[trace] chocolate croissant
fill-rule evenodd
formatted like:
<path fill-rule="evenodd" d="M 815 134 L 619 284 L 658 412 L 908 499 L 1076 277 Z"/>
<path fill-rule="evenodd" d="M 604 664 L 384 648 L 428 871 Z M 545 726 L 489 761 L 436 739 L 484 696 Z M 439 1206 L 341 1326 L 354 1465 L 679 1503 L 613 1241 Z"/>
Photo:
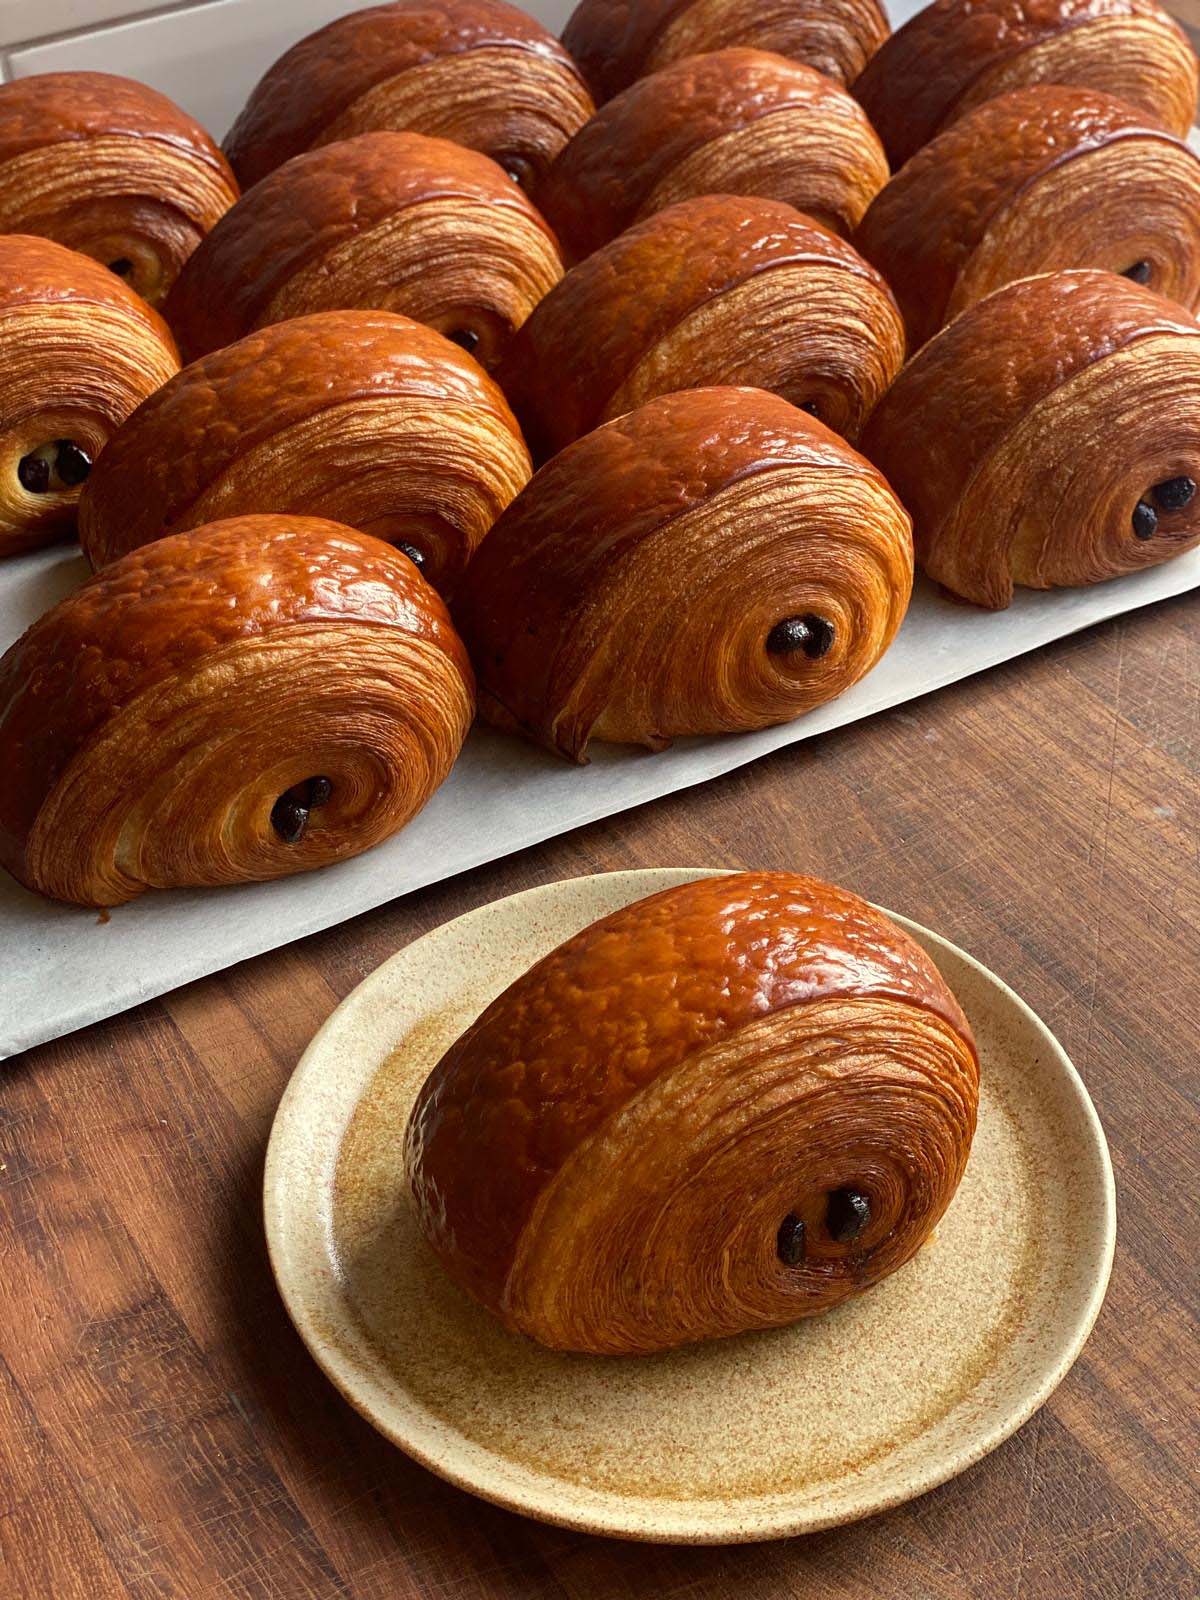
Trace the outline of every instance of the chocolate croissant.
<path fill-rule="evenodd" d="M 187 359 L 194 359 L 265 325 L 316 311 L 360 307 L 397 311 L 438 329 L 490 368 L 496 364 L 507 340 L 563 273 L 555 241 L 548 227 L 519 188 L 489 158 L 448 141 L 409 132 L 381 131 L 330 144 L 292 159 L 260 181 L 231 209 L 190 259 L 167 302 L 166 312 Z"/>
<path fill-rule="evenodd" d="M 611 417 L 623 414 L 657 395 L 687 387 L 741 385 L 774 391 L 817 416 L 836 431 L 852 439 L 899 369 L 905 351 L 902 320 L 885 281 L 847 244 L 782 202 L 712 194 L 680 202 L 636 225 L 581 263 L 542 301 L 511 346 L 498 374 L 536 459 L 549 455 Z"/>
<path fill-rule="evenodd" d="M 981 105 L 951 125 L 913 156 L 873 200 L 856 234 L 856 244 L 891 283 L 904 313 L 910 347 L 919 345 L 959 311 L 1010 280 L 1058 268 L 1094 266 L 1125 274 L 1193 308 L 1200 299 L 1200 160 L 1184 142 L 1147 126 L 1142 114 L 1112 96 L 1084 89 L 1042 85 L 1007 93 Z"/>
<path fill-rule="evenodd" d="M 565 27 L 562 41 L 583 72 L 598 105 L 640 77 L 682 57 L 742 45 L 773 52 L 808 65 L 844 84 L 851 84 L 890 32 L 886 16 L 877 0 L 730 0 L 580 0 Z"/>
<path fill-rule="evenodd" d="M 1152 566 L 1200 543 L 1200 323 L 1185 310 L 1127 279 L 1098 270 L 1045 274 L 1011 283 L 964 311 L 916 354 L 868 422 L 861 447 L 882 470 L 913 515 L 918 559 L 930 576 L 964 599 L 997 610 L 1011 603 L 1014 583 L 1038 589 L 1089 584 Z"/>
<path fill-rule="evenodd" d="M 244 188 L 250 186 L 289 158 L 313 147 L 376 129 L 407 129 L 444 137 L 489 154 L 524 188 L 533 189 L 560 149 L 593 112 L 593 103 L 577 67 L 557 40 L 525 12 L 500 0 L 395 0 L 335 19 L 290 48 L 261 78 L 225 141 L 227 155 Z"/>
<path fill-rule="evenodd" d="M 571 444 L 539 472 L 485 539 L 466 576 L 455 615 L 479 675 L 480 711 L 489 720 L 581 762 L 591 739 L 661 748 L 677 736 L 760 728 L 788 720 L 844 691 L 874 665 L 892 640 L 909 602 L 913 569 L 909 518 L 884 479 L 844 441 L 779 397 L 753 389 L 709 388 L 663 395 Z"/>
<path fill-rule="evenodd" d="M 86 257 L 44 238 L 0 234 L 0 557 L 72 534 L 80 486 L 113 432 L 143 399 L 178 371 L 179 365 L 172 337 L 160 317 L 112 273 Z"/>
<path fill-rule="evenodd" d="M 642 79 L 608 102 L 575 136 L 559 156 L 536 197 L 570 259 L 581 260 L 635 222 L 679 200 L 709 193 L 755 195 L 786 201 L 837 233 L 849 236 L 889 173 L 881 144 L 859 106 L 841 86 L 808 67 L 757 49 L 731 48 L 675 62 Z"/>
<path fill-rule="evenodd" d="M 894 169 L 955 118 L 997 94 L 1038 83 L 1067 84 L 1113 94 L 1136 107 L 1151 124 L 1183 137 L 1196 115 L 1198 63 L 1183 30 L 1155 0 L 934 0 L 883 43 L 854 84 L 854 91 L 882 140 Z"/>
<path fill-rule="evenodd" d="M 238 187 L 226 160 L 205 130 L 164 95 L 131 80 L 96 72 L 56 72 L 0 83 L 0 232 L 47 236 L 104 264 L 152 305 L 160 304 L 188 256 L 237 197 Z"/>
<path fill-rule="evenodd" d="M 530 460 L 519 429 L 498 387 L 464 351 L 429 328 L 385 311 L 326 312 L 275 324 L 191 364 L 141 406 L 119 431 L 89 478 L 79 506 L 79 536 L 85 553 L 96 567 L 168 533 L 229 516 L 271 511 L 333 518 L 401 546 L 436 587 L 447 593 L 495 519 L 529 478 Z"/>
<path fill-rule="evenodd" d="M 445 778 L 467 733 L 473 710 L 471 668 L 441 601 L 401 552 L 337 524 L 308 518 L 243 517 L 176 535 L 129 554 L 61 601 L 0 659 L 0 864 L 27 886 L 53 898 L 88 906 L 115 906 L 150 888 L 206 886 L 272 878 L 329 864 L 361 852 L 404 826 Z"/>
<path fill-rule="evenodd" d="M 553 1348 L 601 1354 L 646 1352 L 783 1324 L 829 1309 L 879 1281 L 914 1256 L 948 1206 L 962 1177 L 977 1120 L 978 1062 L 971 1030 L 956 1000 L 923 950 L 884 915 L 845 890 L 795 874 L 774 871 L 705 878 L 632 904 L 570 938 L 510 985 L 445 1053 L 419 1094 L 407 1128 L 406 1162 L 421 1228 L 450 1276 L 510 1328 Z"/>

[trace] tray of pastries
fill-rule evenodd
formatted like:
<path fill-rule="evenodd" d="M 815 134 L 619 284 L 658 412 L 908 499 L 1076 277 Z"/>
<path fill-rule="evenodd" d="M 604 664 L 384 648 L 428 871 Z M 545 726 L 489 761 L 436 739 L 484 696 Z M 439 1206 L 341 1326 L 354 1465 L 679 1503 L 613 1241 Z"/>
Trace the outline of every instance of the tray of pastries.
<path fill-rule="evenodd" d="M 0 91 L 0 762 L 1 1054 L 8 1054 L 434 881 L 915 697 L 1098 621 L 1200 584 L 1200 159 L 1191 145 L 1198 63 L 1182 29 L 1154 0 L 945 0 L 888 14 L 873 0 L 651 0 L 634 8 L 596 0 L 527 12 L 502 0 L 391 0 L 291 30 L 281 8 L 234 107 L 178 88 L 189 9 L 20 50 Z M 248 18 L 277 15 L 246 0 L 230 10 L 229 54 Z M 119 71 L 123 47 L 150 81 Z"/>

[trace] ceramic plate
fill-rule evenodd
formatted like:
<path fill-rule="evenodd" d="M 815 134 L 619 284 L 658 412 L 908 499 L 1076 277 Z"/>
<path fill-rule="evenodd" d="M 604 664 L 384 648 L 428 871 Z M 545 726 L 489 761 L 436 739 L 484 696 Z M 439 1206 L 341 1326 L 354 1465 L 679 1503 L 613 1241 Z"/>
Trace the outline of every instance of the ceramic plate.
<path fill-rule="evenodd" d="M 282 1100 L 272 1132 L 265 1173 L 266 1226 L 273 1268 L 288 1310 L 314 1357 L 348 1400 L 388 1438 L 441 1476 L 487 1499 L 546 1521 L 609 1535 L 674 1542 L 741 1542 L 815 1530 L 880 1511 L 944 1482 L 1005 1440 L 1045 1401 L 1078 1355 L 1099 1310 L 1109 1275 L 1115 1235 L 1113 1179 L 1104 1135 L 1084 1086 L 1055 1037 L 1008 987 L 955 946 L 897 916 L 932 956 L 968 1013 L 981 1050 L 982 1082 L 979 1125 L 963 1184 L 933 1238 L 910 1264 L 855 1301 L 797 1325 L 649 1357 L 595 1358 L 551 1353 L 509 1333 L 450 1283 L 416 1231 L 402 1171 L 402 1131 L 416 1091 L 445 1048 L 504 986 L 561 940 L 630 901 L 710 872 L 666 868 L 586 877 L 540 887 L 483 907 L 433 931 L 384 963 L 341 1004 L 308 1047 Z"/>

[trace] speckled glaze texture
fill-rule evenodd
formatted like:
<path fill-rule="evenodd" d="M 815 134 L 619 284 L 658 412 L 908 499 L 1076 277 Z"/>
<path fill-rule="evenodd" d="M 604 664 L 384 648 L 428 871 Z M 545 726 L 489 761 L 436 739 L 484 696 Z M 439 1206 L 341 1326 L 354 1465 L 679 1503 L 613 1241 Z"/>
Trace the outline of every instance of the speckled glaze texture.
<path fill-rule="evenodd" d="M 1155 484 L 1180 476 L 1200 477 L 1200 323 L 1182 308 L 1122 277 L 1082 269 L 1015 281 L 963 312 L 913 357 L 868 423 L 861 443 L 913 514 L 918 559 L 930 575 L 963 598 L 994 609 L 1010 604 L 1014 583 L 1040 588 L 1088 584 L 1160 563 L 1200 542 L 1200 498 L 1179 509 L 1159 511 L 1155 536 L 1141 540 L 1133 534 L 1133 509 Z"/>
<path fill-rule="evenodd" d="M 1036 83 L 1069 84 L 1111 93 L 1133 104 L 1151 124 L 1183 137 L 1196 117 L 1198 62 L 1179 24 L 1153 0 L 935 0 L 889 38 L 867 64 L 853 89 L 882 139 L 893 168 L 898 167 L 956 116 L 998 93 Z"/>
<path fill-rule="evenodd" d="M 1103 1300 L 1116 1232 L 1112 1174 L 1103 1132 L 1081 1081 L 1049 1029 L 993 974 L 939 936 L 887 912 L 927 953 L 969 1017 L 981 1059 L 978 1121 L 964 1178 L 935 1231 L 904 1268 L 819 1317 L 636 1359 L 557 1353 L 511 1332 L 452 1282 L 422 1235 L 404 1167 L 403 1129 L 431 1071 L 492 1002 L 533 965 L 594 922 L 661 890 L 725 873 L 679 867 L 581 877 L 529 889 L 446 922 L 391 957 L 348 996 L 311 1041 L 280 1103 L 267 1152 L 263 1203 L 270 1259 L 285 1305 L 312 1355 L 346 1399 L 390 1441 L 452 1483 L 506 1507 L 565 1527 L 629 1539 L 721 1544 L 807 1533 L 878 1512 L 942 1484 L 1007 1439 L 1046 1400 L 1080 1351 Z"/>
<path fill-rule="evenodd" d="M 0 864 L 33 890 L 82 905 L 112 906 L 148 888 L 227 883 L 285 875 L 354 855 L 400 828 L 445 778 L 471 722 L 473 681 L 469 662 L 440 599 L 406 557 L 382 542 L 317 518 L 240 517 L 165 539 L 125 556 L 48 612 L 0 660 Z M 333 794 L 298 842 L 286 843 L 270 825 L 277 796 L 315 774 L 329 778 Z"/>
<path fill-rule="evenodd" d="M 871 465 L 823 425 L 776 396 L 750 389 L 712 388 L 668 393 L 584 436 L 547 463 L 498 522 L 471 565 L 455 609 L 479 675 L 481 714 L 579 761 L 592 738 L 661 748 L 675 736 L 750 729 L 786 721 L 842 692 L 873 666 L 894 636 L 911 597 L 912 553 L 908 513 Z M 803 616 L 827 631 L 824 652 L 772 651 L 766 643 L 778 622 Z"/>
<path fill-rule="evenodd" d="M 166 97 L 137 82 L 92 71 L 37 74 L 0 85 L 0 231 L 42 235 L 105 263 L 121 262 L 125 281 L 153 305 L 161 302 L 186 258 L 236 198 L 239 190 L 228 164 L 206 131 Z"/>
<path fill-rule="evenodd" d="M 723 0 L 580 0 L 564 30 L 562 41 L 583 72 L 599 105 L 642 76 L 677 59 L 734 46 L 752 46 L 796 60 L 846 84 L 852 83 L 889 33 L 887 18 L 876 0 Z"/>
<path fill-rule="evenodd" d="M 339 17 L 289 49 L 262 77 L 226 139 L 226 153 L 246 188 L 289 158 L 318 144 L 379 128 L 407 129 L 452 138 L 510 165 L 523 183 L 532 184 L 594 109 L 578 68 L 556 39 L 525 12 L 500 0 L 396 0 Z"/>
<path fill-rule="evenodd" d="M 711 194 L 680 202 L 644 220 L 582 262 L 541 302 L 512 345 L 498 374 L 536 458 L 545 458 L 599 424 L 661 394 L 688 387 L 740 385 L 773 391 L 797 405 L 811 405 L 829 426 L 851 439 L 894 377 L 904 357 L 904 329 L 885 280 L 848 244 L 780 201 Z"/>
<path fill-rule="evenodd" d="M 563 150 L 536 196 L 570 260 L 583 259 L 633 223 L 675 202 L 709 192 L 753 195 L 785 201 L 848 236 L 889 174 L 882 147 L 859 106 L 841 86 L 810 68 L 758 49 L 731 48 L 677 61 L 640 80 L 608 102 Z"/>
<path fill-rule="evenodd" d="M 909 1259 L 946 1208 L 962 1175 L 977 1117 L 978 1063 L 969 1025 L 936 969 L 912 940 L 857 897 L 816 880 L 786 873 L 746 873 L 669 889 L 598 922 L 552 952 L 507 989 L 441 1059 L 419 1096 L 408 1126 L 406 1158 L 422 1228 L 450 1274 L 511 1327 L 555 1348 L 605 1353 L 648 1351 L 794 1320 L 840 1303 Z M 855 1241 L 837 1241 L 824 1224 L 828 1193 L 851 1184 L 870 1200 L 870 1221 Z M 803 1262 L 786 1265 L 775 1251 L 780 1223 L 789 1213 L 805 1221 L 809 1240 Z"/>
<path fill-rule="evenodd" d="M 957 120 L 914 155 L 875 198 L 859 228 L 855 242 L 892 285 L 905 316 L 910 347 L 919 346 L 952 315 L 1008 281 L 1054 269 L 1093 266 L 1119 272 L 1144 262 L 1151 286 L 1193 310 L 1200 299 L 1200 159 L 1180 140 L 1147 126 L 1144 114 L 1113 96 L 1085 89 L 1040 84 L 991 99 Z"/>
<path fill-rule="evenodd" d="M 402 313 L 462 339 L 484 367 L 494 366 L 508 338 L 563 273 L 556 243 L 548 227 L 524 194 L 493 161 L 460 145 L 410 132 L 380 131 L 337 142 L 293 158 L 264 178 L 231 210 L 190 259 L 165 308 L 187 360 L 202 356 L 261 327 L 297 315 L 344 308 L 376 308 Z"/>
<path fill-rule="evenodd" d="M 85 486 L 78 515 L 81 544 L 95 567 L 170 532 L 229 516 L 271 511 L 327 517 L 420 551 L 425 575 L 440 589 L 450 589 L 495 518 L 529 478 L 530 458 L 499 387 L 459 347 L 424 325 L 384 311 L 323 312 L 272 325 L 190 365 L 139 408 L 116 436 Z"/>
<path fill-rule="evenodd" d="M 21 481 L 21 461 L 43 449 L 53 454 L 56 441 L 68 439 L 94 461 L 128 413 L 179 369 L 175 345 L 162 319 L 121 280 L 89 258 L 42 237 L 0 235 L 0 348 L 3 352 L 3 383 L 0 387 L 0 555 L 12 554 L 71 534 L 79 488 L 54 477 L 45 491 L 33 492 Z"/>

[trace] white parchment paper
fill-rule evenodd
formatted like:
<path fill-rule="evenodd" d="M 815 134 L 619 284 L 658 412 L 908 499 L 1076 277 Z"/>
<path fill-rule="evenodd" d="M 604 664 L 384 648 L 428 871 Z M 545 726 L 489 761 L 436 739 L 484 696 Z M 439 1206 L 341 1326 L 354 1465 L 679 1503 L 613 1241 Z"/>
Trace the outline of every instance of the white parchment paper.
<path fill-rule="evenodd" d="M 1090 589 L 1044 593 L 1019 591 L 1010 610 L 990 614 L 954 604 L 921 585 L 897 640 L 875 671 L 844 696 L 792 724 L 752 734 L 683 741 L 659 754 L 595 745 L 592 764 L 580 769 L 516 740 L 477 727 L 446 784 L 407 829 L 371 852 L 336 867 L 271 883 L 208 891 L 153 893 L 114 911 L 106 924 L 95 913 L 53 904 L 27 892 L 0 873 L 0 1059 L 274 947 L 340 922 L 387 900 L 595 820 L 726 772 L 761 755 L 920 696 L 1104 619 L 1200 586 L 1200 549 L 1165 566 Z M 0 569 L 0 649 L 6 648 L 29 623 L 79 583 L 88 570 L 77 550 L 63 549 L 18 558 Z"/>

